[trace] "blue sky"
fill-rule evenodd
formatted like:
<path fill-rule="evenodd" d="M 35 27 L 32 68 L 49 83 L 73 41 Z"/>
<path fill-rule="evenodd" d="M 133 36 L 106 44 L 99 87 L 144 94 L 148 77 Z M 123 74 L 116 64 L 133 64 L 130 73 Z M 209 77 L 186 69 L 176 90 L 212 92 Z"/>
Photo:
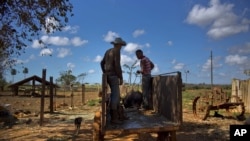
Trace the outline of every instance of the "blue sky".
<path fill-rule="evenodd" d="M 28 47 L 26 53 L 17 58 L 18 62 L 15 68 L 20 72 L 14 78 L 15 82 L 24 78 L 23 67 L 27 67 L 30 70 L 26 77 L 36 75 L 41 76 L 44 68 L 47 70 L 47 81 L 51 75 L 55 81 L 59 76 L 60 72 L 72 70 L 73 75 L 77 76 L 82 73 L 88 73 L 82 83 L 101 83 L 101 79 L 102 73 L 100 67 L 100 62 L 106 50 L 113 46 L 109 43 L 116 37 L 121 37 L 127 42 L 127 46 L 123 47 L 121 51 L 121 64 L 132 65 L 136 60 L 135 49 L 143 49 L 145 56 L 149 57 L 154 63 L 155 67 L 152 74 L 159 74 L 176 71 L 182 72 L 183 82 L 194 83 L 205 83 L 210 84 L 211 80 L 210 72 L 211 68 L 210 56 L 212 50 L 213 58 L 213 84 L 231 84 L 232 78 L 243 79 L 250 78 L 242 72 L 250 68 L 250 8 L 250 4 L 249 0 L 178 0 L 176 1 L 170 0 L 71 0 L 74 7 L 74 16 L 70 18 L 70 22 L 64 31 L 51 34 L 46 34 L 42 33 L 40 39 L 51 46 L 44 48 L 38 43 L 36 38 Z M 12 81 L 12 77 L 9 71 L 6 77 L 8 81 Z M 124 73 L 124 80 L 128 82 L 128 75 Z M 123 67 L 124 71 L 128 71 L 127 69 Z M 139 65 L 135 70 L 139 69 Z M 135 77 L 131 79 L 134 81 Z"/>

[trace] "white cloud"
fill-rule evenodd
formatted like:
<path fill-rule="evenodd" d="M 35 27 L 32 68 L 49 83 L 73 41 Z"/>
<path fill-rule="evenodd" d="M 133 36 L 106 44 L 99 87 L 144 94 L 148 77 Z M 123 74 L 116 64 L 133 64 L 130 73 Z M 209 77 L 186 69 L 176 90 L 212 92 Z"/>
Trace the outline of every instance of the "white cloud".
<path fill-rule="evenodd" d="M 136 61 L 129 56 L 125 55 L 122 54 L 121 57 L 121 66 L 125 64 L 130 65 L 134 63 Z"/>
<path fill-rule="evenodd" d="M 108 33 L 107 34 L 102 37 L 104 37 L 104 41 L 107 42 L 111 42 L 117 37 L 119 37 L 118 33 L 112 32 L 113 31 L 108 31 Z"/>
<path fill-rule="evenodd" d="M 86 40 L 81 40 L 80 37 L 75 37 L 71 39 L 71 41 L 72 45 L 76 46 L 80 46 L 85 44 L 89 42 Z"/>
<path fill-rule="evenodd" d="M 233 5 L 220 5 L 220 1 L 218 0 L 210 0 L 210 2 L 209 7 L 205 7 L 201 5 L 197 4 L 195 5 L 189 13 L 187 19 L 186 18 L 187 23 L 191 24 L 195 24 L 201 26 L 209 25 L 210 24 L 217 19 L 221 17 L 221 16 L 229 11 L 231 11 L 231 7 L 232 9 Z"/>
<path fill-rule="evenodd" d="M 168 46 L 172 46 L 173 44 L 173 42 L 172 41 L 168 41 L 167 44 Z"/>
<path fill-rule="evenodd" d="M 158 65 L 156 64 L 154 64 L 154 70 L 153 68 L 152 73 L 156 73 L 155 74 L 160 72 L 159 69 Z"/>
<path fill-rule="evenodd" d="M 63 29 L 63 31 L 68 32 L 72 34 L 74 34 L 78 32 L 79 26 L 65 26 Z"/>
<path fill-rule="evenodd" d="M 177 60 L 176 62 L 176 59 L 174 59 L 170 62 L 173 64 L 176 64 Z"/>
<path fill-rule="evenodd" d="M 137 29 L 139 30 L 135 30 L 133 33 L 133 37 L 135 37 L 135 38 L 144 34 L 145 34 L 145 31 L 141 29 Z"/>
<path fill-rule="evenodd" d="M 203 71 L 209 71 L 211 68 L 211 59 L 208 59 L 205 63 L 204 65 L 203 63 L 202 70 Z"/>
<path fill-rule="evenodd" d="M 221 5 L 220 0 L 210 0 L 209 6 L 207 7 L 201 6 L 203 5 L 196 4 L 189 13 L 186 20 L 187 23 L 196 25 L 201 26 L 208 26 L 209 28 L 207 34 L 209 36 L 215 39 L 223 38 L 229 36 L 243 32 L 247 32 L 249 29 L 249 20 L 236 15 L 233 11 L 233 9 L 234 5 L 229 3 L 222 4 Z"/>
<path fill-rule="evenodd" d="M 202 71 L 211 71 L 211 59 L 207 59 L 207 61 L 203 64 L 202 69 Z M 219 63 L 221 59 L 221 57 L 214 57 L 213 61 L 212 62 L 213 68 L 218 68 L 222 66 L 223 65 Z"/>
<path fill-rule="evenodd" d="M 39 44 L 39 40 L 34 40 L 31 46 L 33 48 L 43 48 L 44 46 L 44 44 L 40 43 Z"/>
<path fill-rule="evenodd" d="M 88 72 L 88 74 L 93 74 L 95 71 L 96 70 L 90 69 Z"/>
<path fill-rule="evenodd" d="M 66 46 L 71 45 L 76 46 L 80 46 L 85 44 L 89 42 L 86 40 L 81 40 L 81 38 L 79 37 L 74 37 L 71 39 L 70 39 L 67 37 L 53 36 L 49 36 L 45 35 L 41 37 L 41 39 L 42 43 L 40 45 L 39 40 L 34 40 L 32 44 L 32 47 L 35 48 L 41 48 L 45 46 L 44 44 L 59 46 Z"/>
<path fill-rule="evenodd" d="M 248 25 L 228 25 L 230 26 L 218 27 L 214 27 L 210 29 L 207 33 L 210 37 L 217 39 L 225 37 L 239 33 L 248 31 L 249 27 Z"/>
<path fill-rule="evenodd" d="M 50 36 L 44 35 L 46 36 L 42 36 L 41 39 L 45 44 L 49 44 L 58 46 L 62 46 L 69 45 L 69 39 L 66 37 L 54 36 Z"/>
<path fill-rule="evenodd" d="M 241 55 L 245 54 L 243 55 L 250 55 L 250 42 L 246 42 L 245 44 L 237 46 L 235 46 L 229 49 L 229 53 L 233 54 L 237 54 Z"/>
<path fill-rule="evenodd" d="M 248 57 L 246 56 L 239 56 L 237 53 L 236 55 L 232 55 L 226 56 L 225 61 L 225 63 L 232 65 L 237 65 L 244 64 L 248 62 L 247 59 L 248 61 Z"/>
<path fill-rule="evenodd" d="M 40 51 L 40 56 L 52 55 L 53 53 L 53 49 L 47 48 L 45 48 Z"/>
<path fill-rule="evenodd" d="M 133 53 L 138 49 L 142 47 L 141 45 L 133 43 L 129 43 L 124 47 L 124 51 L 129 53 Z"/>
<path fill-rule="evenodd" d="M 90 62 L 91 60 L 89 56 L 84 56 L 83 59 L 84 62 Z"/>
<path fill-rule="evenodd" d="M 35 55 L 33 54 L 32 53 L 29 57 L 29 59 L 32 59 L 30 60 L 35 59 Z"/>
<path fill-rule="evenodd" d="M 94 60 L 94 62 L 100 62 L 102 60 L 102 56 L 98 55 L 97 55 Z"/>
<path fill-rule="evenodd" d="M 73 63 L 69 62 L 68 64 L 67 62 L 67 67 L 69 70 L 73 70 L 74 67 L 75 69 L 75 65 Z"/>
<path fill-rule="evenodd" d="M 58 53 L 57 57 L 61 58 L 65 58 L 64 57 L 72 54 L 70 50 L 71 49 L 63 48 L 57 48 Z"/>
<path fill-rule="evenodd" d="M 170 62 L 175 66 L 173 68 L 176 70 L 180 70 L 184 68 L 185 66 L 185 64 L 183 63 L 178 63 L 176 59 L 174 59 Z"/>
<path fill-rule="evenodd" d="M 226 74 L 222 72 L 220 72 L 219 75 L 222 76 L 226 76 Z"/>
<path fill-rule="evenodd" d="M 146 43 L 145 46 L 146 47 L 150 47 L 151 46 L 150 43 Z"/>
<path fill-rule="evenodd" d="M 182 63 L 177 63 L 176 65 L 175 63 L 174 69 L 179 70 L 183 69 L 185 65 Z"/>

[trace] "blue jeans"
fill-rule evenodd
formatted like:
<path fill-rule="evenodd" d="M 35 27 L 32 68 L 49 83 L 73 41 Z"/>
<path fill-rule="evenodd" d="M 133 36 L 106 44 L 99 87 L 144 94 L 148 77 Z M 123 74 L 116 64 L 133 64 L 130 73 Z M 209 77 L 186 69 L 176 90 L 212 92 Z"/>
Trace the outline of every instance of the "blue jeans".
<path fill-rule="evenodd" d="M 107 81 L 109 85 L 111 90 L 110 101 L 110 109 L 113 110 L 117 110 L 118 107 L 120 103 L 120 93 L 119 84 L 119 80 L 117 76 L 112 76 L 108 75 L 107 77 Z"/>
<path fill-rule="evenodd" d="M 151 74 L 146 74 L 148 75 L 143 75 L 142 78 L 142 88 L 143 102 L 142 104 L 143 108 L 149 108 L 150 95 L 151 91 Z"/>

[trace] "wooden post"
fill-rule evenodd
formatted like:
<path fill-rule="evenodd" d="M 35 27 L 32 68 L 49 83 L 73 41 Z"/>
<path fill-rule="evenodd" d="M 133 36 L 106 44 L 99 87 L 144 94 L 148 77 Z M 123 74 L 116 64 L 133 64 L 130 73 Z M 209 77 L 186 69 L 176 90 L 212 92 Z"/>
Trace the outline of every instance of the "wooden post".
<path fill-rule="evenodd" d="M 107 84 L 108 86 L 107 79 L 107 74 L 104 73 L 102 76 L 102 107 L 101 112 L 102 110 L 101 115 L 102 113 L 101 117 L 102 115 L 101 121 L 102 119 L 101 123 L 102 123 L 101 128 L 102 134 L 106 126 L 106 122 L 107 110 L 106 112 L 107 108 L 106 105 L 107 89 Z"/>
<path fill-rule="evenodd" d="M 32 95 L 35 94 L 35 80 L 33 78 L 32 83 L 32 94 L 31 92 Z"/>
<path fill-rule="evenodd" d="M 57 84 L 55 84 L 54 91 L 55 100 L 54 98 L 55 104 L 54 111 L 56 111 L 56 106 L 57 108 L 56 103 L 57 91 Z"/>
<path fill-rule="evenodd" d="M 74 108 L 73 101 L 73 84 L 70 85 L 71 91 L 71 108 L 73 109 Z"/>
<path fill-rule="evenodd" d="M 82 105 L 85 105 L 85 86 L 86 85 L 82 84 Z"/>
<path fill-rule="evenodd" d="M 53 113 L 53 106 L 54 108 L 53 103 L 53 85 L 54 87 L 53 82 L 53 77 L 50 77 L 50 113 Z"/>
<path fill-rule="evenodd" d="M 44 102 L 45 88 L 46 74 L 46 69 L 43 69 L 42 74 L 42 86 L 41 95 L 41 99 L 40 114 L 40 126 L 43 126 L 44 114 Z"/>

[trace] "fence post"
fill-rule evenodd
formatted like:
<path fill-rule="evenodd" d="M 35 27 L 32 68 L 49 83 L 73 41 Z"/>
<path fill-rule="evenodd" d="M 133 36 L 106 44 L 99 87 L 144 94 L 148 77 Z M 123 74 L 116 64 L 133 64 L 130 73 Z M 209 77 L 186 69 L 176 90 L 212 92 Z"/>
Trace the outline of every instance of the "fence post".
<path fill-rule="evenodd" d="M 82 105 L 85 105 L 85 86 L 86 85 L 82 84 Z"/>
<path fill-rule="evenodd" d="M 74 100 L 73 94 L 74 96 L 73 91 L 73 84 L 70 85 L 71 93 L 71 106 L 73 110 L 74 107 L 73 100 L 74 102 L 73 98 Z"/>
<path fill-rule="evenodd" d="M 41 107 L 40 112 L 40 126 L 43 126 L 44 114 L 44 102 L 45 88 L 46 74 L 46 69 L 43 69 L 42 72 L 42 83 L 41 98 L 41 104 L 40 109 Z"/>
<path fill-rule="evenodd" d="M 51 113 L 55 112 L 53 110 L 53 87 L 54 89 L 53 84 L 53 77 L 50 77 L 50 113 Z"/>

